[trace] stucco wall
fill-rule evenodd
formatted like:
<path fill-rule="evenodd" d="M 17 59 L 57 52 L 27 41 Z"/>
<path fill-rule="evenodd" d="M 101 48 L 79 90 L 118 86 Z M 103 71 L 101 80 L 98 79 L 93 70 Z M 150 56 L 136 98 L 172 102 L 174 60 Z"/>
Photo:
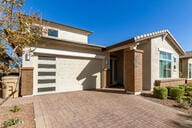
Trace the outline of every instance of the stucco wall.
<path fill-rule="evenodd" d="M 155 83 L 155 80 L 163 79 L 161 77 L 160 79 L 159 69 L 160 71 L 159 62 L 160 57 L 159 59 L 160 50 L 161 51 L 170 52 L 172 55 L 172 63 L 171 78 L 179 78 L 179 56 L 178 52 L 174 49 L 174 45 L 173 47 L 172 45 L 166 38 L 163 42 L 163 38 L 161 37 L 159 37 L 151 39 L 151 49 L 152 47 L 151 52 L 151 79 L 152 89 Z M 176 65 L 176 70 L 174 70 L 173 57 L 176 57 L 177 60 Z"/>
<path fill-rule="evenodd" d="M 79 33 L 71 32 L 68 30 L 61 29 L 52 27 L 47 27 L 47 29 L 51 29 L 58 30 L 58 37 L 52 37 L 47 35 L 49 34 L 44 34 L 45 37 L 56 38 L 63 40 L 65 40 L 75 42 L 83 43 L 87 44 L 88 42 L 88 37 L 89 36 L 85 35 Z"/>

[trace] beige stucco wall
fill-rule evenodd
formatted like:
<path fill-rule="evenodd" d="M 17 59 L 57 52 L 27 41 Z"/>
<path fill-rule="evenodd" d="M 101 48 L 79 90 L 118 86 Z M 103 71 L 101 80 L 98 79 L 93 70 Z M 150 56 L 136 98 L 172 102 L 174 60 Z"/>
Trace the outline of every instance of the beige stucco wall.
<path fill-rule="evenodd" d="M 47 32 L 46 34 L 45 32 L 44 37 L 55 38 L 63 40 L 71 41 L 72 42 L 77 42 L 87 44 L 88 42 L 88 36 L 80 33 L 70 32 L 72 31 L 61 29 L 62 28 L 50 27 L 48 26 L 44 28 L 49 29 L 59 30 L 58 31 L 58 37 L 54 37 L 48 36 Z"/>
<path fill-rule="evenodd" d="M 170 52 L 172 55 L 172 67 L 171 78 L 179 78 L 179 55 L 177 51 L 175 50 L 173 45 L 166 39 L 165 38 L 164 42 L 162 37 L 159 37 L 151 39 L 151 81 L 152 89 L 155 83 L 155 80 L 162 79 L 161 77 L 160 79 L 159 69 L 160 71 L 159 62 L 160 57 L 159 59 L 160 50 L 161 51 Z M 176 57 L 177 60 L 176 65 L 176 70 L 174 70 L 173 57 Z"/>
<path fill-rule="evenodd" d="M 138 50 L 139 49 L 144 51 L 143 56 L 143 68 L 142 66 L 143 70 L 143 90 L 150 90 L 151 88 L 151 41 L 149 40 L 147 40 L 139 43 L 141 44 L 138 46 Z"/>

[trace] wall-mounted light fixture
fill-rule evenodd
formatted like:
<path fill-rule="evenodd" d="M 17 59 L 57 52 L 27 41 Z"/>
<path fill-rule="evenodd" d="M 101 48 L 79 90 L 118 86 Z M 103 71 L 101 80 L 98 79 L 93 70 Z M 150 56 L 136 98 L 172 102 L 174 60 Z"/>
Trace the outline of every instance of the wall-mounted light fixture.
<path fill-rule="evenodd" d="M 30 53 L 28 51 L 25 55 L 25 61 L 30 61 Z"/>

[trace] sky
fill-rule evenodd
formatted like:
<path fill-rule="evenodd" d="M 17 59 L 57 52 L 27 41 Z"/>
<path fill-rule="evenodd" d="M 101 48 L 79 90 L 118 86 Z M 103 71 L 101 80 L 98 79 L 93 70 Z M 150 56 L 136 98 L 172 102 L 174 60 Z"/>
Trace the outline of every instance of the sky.
<path fill-rule="evenodd" d="M 89 38 L 89 42 L 92 44 L 107 46 L 126 40 L 135 36 L 148 33 L 165 29 L 168 29 L 173 35 L 183 48 L 183 49 L 187 51 L 192 50 L 192 0 L 26 0 L 24 8 L 23 8 L 25 13 L 32 12 L 37 12 L 45 19 L 64 24 L 80 28 L 94 32 Z"/>

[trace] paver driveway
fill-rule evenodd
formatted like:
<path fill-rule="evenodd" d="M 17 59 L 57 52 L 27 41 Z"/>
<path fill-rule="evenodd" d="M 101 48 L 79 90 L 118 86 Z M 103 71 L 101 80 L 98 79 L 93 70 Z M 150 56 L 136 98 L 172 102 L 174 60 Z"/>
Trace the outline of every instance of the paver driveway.
<path fill-rule="evenodd" d="M 25 101 L 33 101 L 34 105 L 36 120 L 36 124 L 37 128 L 169 128 L 176 127 L 177 123 L 184 123 L 187 119 L 183 113 L 168 107 L 157 104 L 147 100 L 139 96 L 136 96 L 125 94 L 110 93 L 94 91 L 79 91 L 77 92 L 69 92 L 65 93 L 36 96 L 32 98 L 27 98 L 29 99 Z"/>

